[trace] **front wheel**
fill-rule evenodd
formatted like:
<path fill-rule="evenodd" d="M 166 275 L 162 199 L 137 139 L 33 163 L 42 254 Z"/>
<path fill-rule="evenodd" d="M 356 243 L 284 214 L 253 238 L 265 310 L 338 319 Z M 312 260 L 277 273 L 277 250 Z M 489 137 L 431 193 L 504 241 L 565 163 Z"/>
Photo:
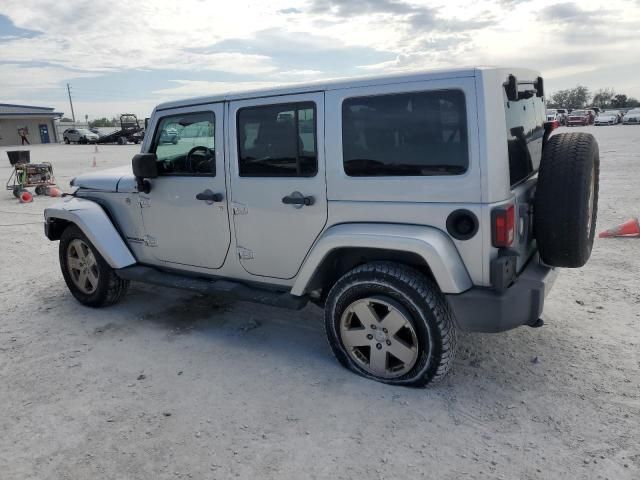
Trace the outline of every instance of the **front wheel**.
<path fill-rule="evenodd" d="M 329 293 L 325 307 L 325 327 L 329 342 L 334 354 L 343 366 L 364 377 L 388 384 L 421 387 L 443 378 L 450 369 L 453 362 L 456 342 L 456 332 L 451 312 L 447 302 L 435 283 L 418 271 L 406 266 L 389 262 L 373 262 L 355 268 L 338 280 Z"/>
<path fill-rule="evenodd" d="M 74 224 L 65 229 L 61 237 L 59 247 L 59 260 L 63 276 L 70 291 L 79 302 L 90 307 L 102 307 L 117 303 L 125 294 L 129 285 L 129 281 L 120 279 L 80 229 Z"/>
<path fill-rule="evenodd" d="M 69 138 L 64 137 L 66 138 L 64 138 L 64 143 L 68 145 L 70 144 L 70 142 Z"/>

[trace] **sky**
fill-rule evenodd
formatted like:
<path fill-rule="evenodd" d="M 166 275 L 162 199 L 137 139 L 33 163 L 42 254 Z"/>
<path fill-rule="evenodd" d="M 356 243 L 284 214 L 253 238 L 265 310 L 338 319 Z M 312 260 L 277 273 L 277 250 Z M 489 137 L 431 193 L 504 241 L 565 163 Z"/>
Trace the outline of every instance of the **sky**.
<path fill-rule="evenodd" d="M 0 5 L 0 102 L 54 107 L 70 117 L 66 83 L 70 84 L 77 119 L 113 116 L 129 111 L 146 118 L 155 105 L 164 101 L 223 92 L 319 80 L 439 68 L 492 65 L 534 68 L 542 72 L 548 92 L 583 84 L 594 90 L 607 87 L 640 99 L 640 0 L 577 1 L 519 0 L 429 1 L 407 0 L 222 0 L 126 0 L 95 1 L 1 0 Z"/>

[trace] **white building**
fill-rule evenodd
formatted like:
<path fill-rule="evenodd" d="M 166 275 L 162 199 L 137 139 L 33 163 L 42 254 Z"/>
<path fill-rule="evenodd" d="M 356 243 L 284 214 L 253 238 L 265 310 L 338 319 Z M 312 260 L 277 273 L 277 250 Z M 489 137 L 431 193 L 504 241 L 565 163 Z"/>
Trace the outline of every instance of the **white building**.
<path fill-rule="evenodd" d="M 5 146 L 27 144 L 57 143 L 59 141 L 55 125 L 55 120 L 63 116 L 61 112 L 55 112 L 53 108 L 0 103 L 0 146 Z"/>

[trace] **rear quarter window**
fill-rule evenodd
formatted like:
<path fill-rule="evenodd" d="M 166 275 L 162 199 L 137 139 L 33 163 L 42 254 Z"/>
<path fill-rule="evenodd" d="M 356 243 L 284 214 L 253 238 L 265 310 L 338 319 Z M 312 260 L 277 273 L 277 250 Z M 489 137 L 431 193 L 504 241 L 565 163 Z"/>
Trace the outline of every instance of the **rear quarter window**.
<path fill-rule="evenodd" d="M 457 90 L 442 90 L 438 91 L 417 92 L 350 98 L 343 102 L 342 115 L 343 162 L 345 173 L 350 176 L 370 177 L 379 176 L 421 176 L 462 174 L 467 170 L 469 162 L 468 154 L 467 121 L 464 92 Z"/>

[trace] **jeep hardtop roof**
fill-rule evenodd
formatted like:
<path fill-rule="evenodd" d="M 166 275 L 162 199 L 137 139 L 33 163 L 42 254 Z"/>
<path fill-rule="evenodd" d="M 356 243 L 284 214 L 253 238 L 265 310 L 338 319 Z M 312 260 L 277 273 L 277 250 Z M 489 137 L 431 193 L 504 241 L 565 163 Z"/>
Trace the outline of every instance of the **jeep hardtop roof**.
<path fill-rule="evenodd" d="M 347 88 L 362 87 L 391 83 L 410 82 L 456 78 L 473 77 L 477 75 L 482 71 L 493 70 L 504 70 L 506 74 L 511 72 L 528 75 L 534 78 L 538 76 L 537 72 L 520 68 L 488 67 L 478 67 L 435 69 L 416 71 L 406 73 L 375 76 L 348 77 L 324 80 L 310 83 L 293 83 L 275 87 L 243 91 L 231 91 L 209 96 L 203 96 L 161 103 L 157 106 L 155 110 L 164 110 L 174 108 L 193 106 L 226 101 L 230 101 L 291 94 L 298 94 Z"/>

